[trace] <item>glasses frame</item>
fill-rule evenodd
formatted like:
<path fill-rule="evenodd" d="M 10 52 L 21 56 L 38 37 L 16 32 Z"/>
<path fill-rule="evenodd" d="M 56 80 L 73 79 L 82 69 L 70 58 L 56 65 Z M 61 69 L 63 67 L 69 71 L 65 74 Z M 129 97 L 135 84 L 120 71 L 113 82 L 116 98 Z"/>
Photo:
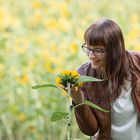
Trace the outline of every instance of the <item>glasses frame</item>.
<path fill-rule="evenodd" d="M 101 50 L 96 50 L 89 48 L 86 44 L 85 42 L 82 46 L 82 50 L 87 53 L 89 54 L 92 50 L 92 52 L 93 54 L 98 57 L 98 56 L 102 56 L 104 52 L 107 52 L 108 50 L 109 49 Z M 95 52 L 102 53 L 100 55 L 96 55 L 98 54 Z M 85 51 L 84 47 L 85 48 L 88 50 L 90 51 Z"/>

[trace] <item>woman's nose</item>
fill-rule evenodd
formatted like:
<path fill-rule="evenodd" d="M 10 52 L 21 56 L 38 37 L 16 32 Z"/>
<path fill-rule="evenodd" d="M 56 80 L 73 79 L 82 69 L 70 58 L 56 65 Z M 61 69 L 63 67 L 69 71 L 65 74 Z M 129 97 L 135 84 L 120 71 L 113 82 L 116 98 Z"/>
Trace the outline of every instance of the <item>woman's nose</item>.
<path fill-rule="evenodd" d="M 88 53 L 88 57 L 91 58 L 92 58 L 96 57 L 94 53 L 91 51 Z"/>

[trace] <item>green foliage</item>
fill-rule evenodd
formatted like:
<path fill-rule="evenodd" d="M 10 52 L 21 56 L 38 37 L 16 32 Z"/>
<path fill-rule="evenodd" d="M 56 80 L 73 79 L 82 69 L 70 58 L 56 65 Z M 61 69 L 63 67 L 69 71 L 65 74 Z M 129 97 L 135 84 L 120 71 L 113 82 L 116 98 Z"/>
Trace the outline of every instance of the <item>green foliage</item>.
<path fill-rule="evenodd" d="M 51 117 L 51 121 L 54 122 L 58 121 L 62 119 L 66 119 L 66 118 L 68 115 L 68 113 L 64 112 L 54 112 Z"/>
<path fill-rule="evenodd" d="M 40 85 L 36 85 L 31 87 L 34 89 L 43 88 L 47 87 L 51 87 L 58 88 L 56 85 L 52 84 L 44 84 Z"/>
<path fill-rule="evenodd" d="M 84 76 L 86 75 L 81 75 L 79 79 L 78 78 L 78 83 L 81 82 L 96 82 L 103 81 L 103 80 L 95 78 L 96 77 Z"/>
<path fill-rule="evenodd" d="M 75 106 L 74 109 L 77 107 L 78 107 L 84 104 L 88 105 L 93 108 L 104 112 L 109 112 L 109 111 L 104 109 L 97 105 L 87 100 L 84 101 L 84 102 Z"/>

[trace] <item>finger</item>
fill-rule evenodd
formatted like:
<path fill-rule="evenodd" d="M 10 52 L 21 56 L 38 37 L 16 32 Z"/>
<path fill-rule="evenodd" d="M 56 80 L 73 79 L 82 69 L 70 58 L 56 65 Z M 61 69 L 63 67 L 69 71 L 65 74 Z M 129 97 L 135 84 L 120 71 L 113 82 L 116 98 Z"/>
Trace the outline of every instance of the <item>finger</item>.
<path fill-rule="evenodd" d="M 73 93 L 74 92 L 79 92 L 80 90 L 81 89 L 77 86 L 76 86 L 71 89 Z"/>

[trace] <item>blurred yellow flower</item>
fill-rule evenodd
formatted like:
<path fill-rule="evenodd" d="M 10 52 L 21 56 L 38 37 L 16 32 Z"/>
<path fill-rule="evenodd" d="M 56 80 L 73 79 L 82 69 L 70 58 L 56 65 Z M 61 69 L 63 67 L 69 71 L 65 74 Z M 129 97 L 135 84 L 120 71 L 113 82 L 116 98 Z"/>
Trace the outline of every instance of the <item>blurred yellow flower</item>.
<path fill-rule="evenodd" d="M 40 1 L 34 1 L 32 5 L 32 7 L 36 9 L 40 9 L 42 6 L 42 2 Z"/>
<path fill-rule="evenodd" d="M 72 25 L 71 21 L 63 17 L 59 19 L 58 22 L 58 28 L 60 31 L 67 32 L 71 30 L 71 25 Z"/>
<path fill-rule="evenodd" d="M 44 49 L 41 54 L 41 57 L 44 59 L 49 58 L 49 51 L 46 49 Z"/>
<path fill-rule="evenodd" d="M 130 18 L 131 24 L 133 25 L 138 23 L 139 19 L 139 15 L 137 13 L 133 13 Z"/>
<path fill-rule="evenodd" d="M 76 34 L 78 39 L 82 42 L 84 37 L 84 33 L 83 30 L 77 29 Z"/>
<path fill-rule="evenodd" d="M 69 5 L 65 2 L 61 2 L 59 7 L 61 14 L 62 17 L 69 17 L 70 16 L 70 12 L 68 8 Z"/>
<path fill-rule="evenodd" d="M 28 70 L 30 71 L 34 69 L 37 64 L 37 63 L 36 59 L 32 59 L 34 60 L 30 60 Z"/>
<path fill-rule="evenodd" d="M 57 29 L 58 27 L 58 21 L 56 19 L 50 18 L 46 21 L 45 25 L 46 29 L 50 28 L 53 29 Z"/>
<path fill-rule="evenodd" d="M 17 17 L 12 16 L 14 17 L 12 17 L 11 15 L 11 21 L 10 25 L 11 25 L 13 29 L 18 30 L 20 30 L 22 28 L 22 24 L 21 20 Z"/>
<path fill-rule="evenodd" d="M 26 50 L 26 48 L 22 47 L 18 46 L 20 47 L 16 47 L 15 49 L 18 54 L 24 54 Z"/>
<path fill-rule="evenodd" d="M 1 63 L 0 64 L 0 77 L 2 77 L 4 75 L 5 71 L 5 65 Z"/>
<path fill-rule="evenodd" d="M 48 3 L 51 10 L 53 7 L 53 9 L 57 9 L 59 7 L 60 3 L 57 1 L 51 1 Z M 57 12 L 58 12 L 58 11 L 57 10 Z"/>
<path fill-rule="evenodd" d="M 2 63 L 0 63 L 0 72 L 3 72 L 5 67 L 6 66 Z"/>
<path fill-rule="evenodd" d="M 18 118 L 21 122 L 25 121 L 27 117 L 26 116 L 24 112 L 21 112 L 18 114 Z"/>
<path fill-rule="evenodd" d="M 71 50 L 72 54 L 77 54 L 79 50 L 78 47 L 78 46 L 74 41 L 72 44 L 71 42 L 70 48 L 70 52 Z"/>
<path fill-rule="evenodd" d="M 29 126 L 28 129 L 32 132 L 34 132 L 38 129 L 34 126 Z"/>
<path fill-rule="evenodd" d="M 40 25 L 43 21 L 43 17 L 40 11 L 35 11 L 33 15 L 32 14 L 32 18 L 29 18 L 28 22 L 29 20 L 29 26 L 34 27 L 34 28 Z"/>
<path fill-rule="evenodd" d="M 9 26 L 10 26 L 11 21 L 11 17 L 10 13 L 7 8 L 3 7 L 0 7 L 0 29 L 7 28 Z"/>
<path fill-rule="evenodd" d="M 44 66 L 47 72 L 49 73 L 53 73 L 54 72 L 53 63 L 50 61 L 51 62 L 47 61 L 44 63 Z"/>
<path fill-rule="evenodd" d="M 128 34 L 128 36 L 131 40 L 136 39 L 138 38 L 139 34 L 138 30 L 134 29 L 132 29 Z"/>
<path fill-rule="evenodd" d="M 43 48 L 43 47 L 46 48 L 46 46 L 48 34 L 44 33 L 40 34 L 42 35 L 36 35 L 35 41 L 36 41 L 39 46 Z"/>
<path fill-rule="evenodd" d="M 19 83 L 25 85 L 23 84 L 28 84 L 30 80 L 28 75 L 26 74 L 23 75 L 19 77 L 16 77 L 16 78 Z"/>
<path fill-rule="evenodd" d="M 140 51 L 140 41 L 139 44 L 138 43 L 135 47 L 134 45 L 134 50 Z"/>

